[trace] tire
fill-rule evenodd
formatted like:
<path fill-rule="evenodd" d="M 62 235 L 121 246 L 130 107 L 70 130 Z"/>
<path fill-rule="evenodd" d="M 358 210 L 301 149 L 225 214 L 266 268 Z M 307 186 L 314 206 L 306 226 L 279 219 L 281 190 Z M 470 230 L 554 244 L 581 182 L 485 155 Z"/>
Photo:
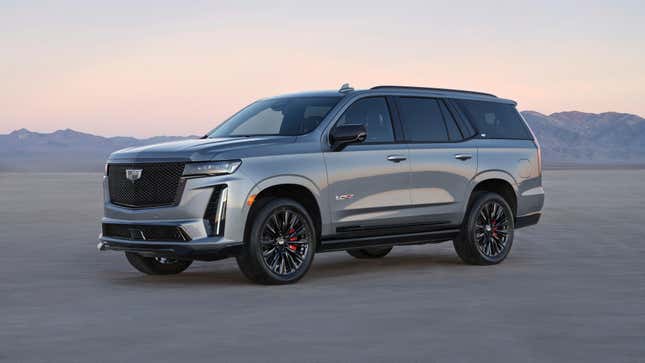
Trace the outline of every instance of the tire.
<path fill-rule="evenodd" d="M 350 255 L 356 258 L 361 259 L 372 259 L 385 257 L 391 251 L 393 247 L 373 247 L 369 248 L 355 249 L 345 251 Z"/>
<path fill-rule="evenodd" d="M 460 232 L 453 242 L 456 252 L 464 263 L 476 265 L 491 265 L 498 264 L 506 258 L 512 246 L 514 234 L 514 216 L 511 208 L 504 198 L 495 193 L 485 192 L 475 196 L 465 218 Z"/>
<path fill-rule="evenodd" d="M 131 252 L 124 252 L 129 263 L 139 271 L 146 274 L 153 275 L 169 275 L 181 273 L 185 270 L 192 264 L 192 260 L 178 260 L 162 258 L 149 257 L 145 257 L 137 253 Z"/>
<path fill-rule="evenodd" d="M 304 207 L 296 201 L 285 198 L 276 198 L 264 202 L 258 206 L 259 210 L 251 216 L 248 242 L 240 254 L 236 257 L 238 265 L 243 274 L 251 281 L 262 284 L 285 284 L 294 283 L 304 276 L 312 264 L 317 241 L 317 233 L 312 219 Z"/>

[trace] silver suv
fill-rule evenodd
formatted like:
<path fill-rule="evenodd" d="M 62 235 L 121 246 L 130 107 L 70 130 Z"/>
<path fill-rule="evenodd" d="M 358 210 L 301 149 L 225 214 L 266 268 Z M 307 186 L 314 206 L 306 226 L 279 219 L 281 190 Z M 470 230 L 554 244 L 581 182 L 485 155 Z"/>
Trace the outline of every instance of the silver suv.
<path fill-rule="evenodd" d="M 541 155 L 537 141 L 512 101 L 481 92 L 429 88 L 382 86 L 356 91 L 345 84 L 340 90 L 291 94 L 259 100 L 244 108 L 202 138 L 120 150 L 109 156 L 104 180 L 105 200 L 99 249 L 124 251 L 129 263 L 146 274 L 176 274 L 186 269 L 195 260 L 211 261 L 235 256 L 242 273 L 257 283 L 278 284 L 296 282 L 310 268 L 315 253 L 344 250 L 356 258 L 382 258 L 396 245 L 434 243 L 452 240 L 458 256 L 467 264 L 490 265 L 503 261 L 511 249 L 515 229 L 539 222 L 544 196 L 541 180 Z"/>

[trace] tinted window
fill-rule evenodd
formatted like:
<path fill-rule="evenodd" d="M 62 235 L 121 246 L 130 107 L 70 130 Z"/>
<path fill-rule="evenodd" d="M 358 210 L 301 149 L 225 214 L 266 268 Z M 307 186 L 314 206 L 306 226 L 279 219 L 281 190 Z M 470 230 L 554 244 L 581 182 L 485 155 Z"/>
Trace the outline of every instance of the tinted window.
<path fill-rule="evenodd" d="M 300 135 L 310 132 L 318 126 L 324 117 L 339 101 L 341 97 L 285 97 L 258 101 L 248 106 L 233 116 L 208 134 L 208 137 L 246 136 L 257 135 Z"/>
<path fill-rule="evenodd" d="M 353 103 L 342 115 L 337 125 L 352 124 L 360 124 L 364 125 L 367 131 L 367 137 L 366 142 L 393 142 L 394 140 L 392 125 L 386 100 L 382 97 L 369 98 L 361 99 Z"/>
<path fill-rule="evenodd" d="M 464 138 L 469 138 L 475 136 L 477 133 L 473 127 L 470 122 L 468 122 L 466 117 L 463 113 L 459 105 L 455 103 L 455 100 L 443 99 L 444 103 L 450 111 L 462 133 Z"/>
<path fill-rule="evenodd" d="M 439 102 L 446 126 L 448 131 L 449 137 L 451 141 L 458 141 L 463 139 L 462 134 L 457 125 L 452 115 L 443 102 Z"/>
<path fill-rule="evenodd" d="M 478 130 L 481 133 L 485 134 L 486 138 L 509 139 L 532 139 L 530 133 L 524 124 L 514 106 L 509 104 L 505 104 L 493 102 L 464 100 L 457 100 L 457 102 L 467 116 Z"/>
<path fill-rule="evenodd" d="M 406 138 L 408 141 L 425 142 L 445 142 L 449 140 L 445 124 L 443 120 L 439 103 L 437 100 L 428 98 L 411 98 L 405 97 L 399 99 L 399 110 Z"/>

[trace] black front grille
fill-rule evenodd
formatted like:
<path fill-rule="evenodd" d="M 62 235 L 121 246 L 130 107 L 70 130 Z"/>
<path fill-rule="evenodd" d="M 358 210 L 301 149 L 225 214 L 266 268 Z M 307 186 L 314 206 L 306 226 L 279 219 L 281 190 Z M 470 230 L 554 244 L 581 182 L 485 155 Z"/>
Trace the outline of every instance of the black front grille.
<path fill-rule="evenodd" d="M 184 168 L 184 163 L 141 163 L 137 164 L 108 164 L 108 180 L 110 199 L 113 204 L 134 208 L 167 206 L 175 204 L 179 199 L 183 183 L 181 178 Z M 141 170 L 140 178 L 134 181 L 126 178 L 127 169 L 134 170 Z"/>
<path fill-rule="evenodd" d="M 102 225 L 103 236 L 131 240 L 147 240 L 156 241 L 181 242 L 190 241 L 191 239 L 181 227 L 174 226 L 152 225 L 107 224 Z"/>

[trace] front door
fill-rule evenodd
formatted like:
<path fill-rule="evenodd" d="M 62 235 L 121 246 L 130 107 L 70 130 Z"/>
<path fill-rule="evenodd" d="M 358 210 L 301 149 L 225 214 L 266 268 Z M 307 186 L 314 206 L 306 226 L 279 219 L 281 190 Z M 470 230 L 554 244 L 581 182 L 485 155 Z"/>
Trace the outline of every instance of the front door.
<path fill-rule="evenodd" d="M 395 142 L 395 135 L 388 103 L 385 97 L 370 97 L 356 100 L 342 115 L 335 125 L 350 124 L 363 124 L 367 131 L 367 138 L 363 143 L 350 145 L 339 151 L 329 151 L 324 153 L 330 191 L 330 204 L 335 233 L 350 233 L 369 235 L 371 231 L 375 233 L 383 233 L 382 228 L 395 225 L 402 220 L 411 204 L 409 189 L 410 162 L 407 145 Z"/>

